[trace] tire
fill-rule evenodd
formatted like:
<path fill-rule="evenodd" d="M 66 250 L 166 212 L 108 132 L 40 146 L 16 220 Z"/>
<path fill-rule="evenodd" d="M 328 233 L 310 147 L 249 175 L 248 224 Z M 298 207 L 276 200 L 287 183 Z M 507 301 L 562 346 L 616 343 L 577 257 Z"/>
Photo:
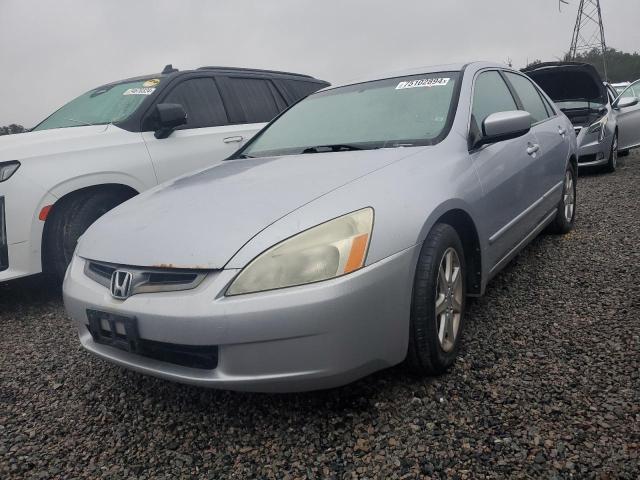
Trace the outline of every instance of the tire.
<path fill-rule="evenodd" d="M 463 333 L 466 290 L 466 266 L 463 247 L 459 237 L 454 228 L 446 224 L 436 224 L 427 237 L 421 249 L 415 276 L 412 299 L 408 350 L 406 362 L 411 371 L 420 375 L 435 375 L 444 373 L 452 366 L 456 359 Z M 448 283 L 447 263 L 453 251 L 458 267 L 457 281 Z M 442 305 L 443 310 L 440 316 L 436 314 L 437 302 Z M 444 279 L 440 277 L 441 266 L 445 266 Z M 452 296 L 446 289 L 453 283 Z"/>
<path fill-rule="evenodd" d="M 575 168 L 570 164 L 565 172 L 563 183 L 562 197 L 558 205 L 558 209 L 554 219 L 547 229 L 548 233 L 557 234 L 565 234 L 572 230 L 575 221 L 576 207 L 576 177 Z"/>
<path fill-rule="evenodd" d="M 64 277 L 67 268 L 71 260 L 79 237 L 100 217 L 132 196 L 121 191 L 94 190 L 78 194 L 62 201 L 54 206 L 51 217 L 47 222 L 44 243 L 44 271 L 55 283 L 61 283 Z"/>
<path fill-rule="evenodd" d="M 618 165 L 618 136 L 617 131 L 614 135 L 612 142 L 611 149 L 609 157 L 608 162 L 605 168 L 606 171 L 611 173 L 615 171 Z"/>

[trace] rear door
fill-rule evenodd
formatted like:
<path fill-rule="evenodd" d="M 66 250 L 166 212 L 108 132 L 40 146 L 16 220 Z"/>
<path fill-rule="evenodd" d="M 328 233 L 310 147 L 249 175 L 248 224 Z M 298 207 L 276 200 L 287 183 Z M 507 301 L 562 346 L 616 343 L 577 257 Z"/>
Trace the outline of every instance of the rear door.
<path fill-rule="evenodd" d="M 517 73 L 506 71 L 504 75 L 512 90 L 520 108 L 530 113 L 532 120 L 532 132 L 536 136 L 539 147 L 538 155 L 532 165 L 533 173 L 539 185 L 537 189 L 539 194 L 538 203 L 532 215 L 536 218 L 540 219 L 558 204 L 560 199 L 562 183 L 570 147 L 570 138 L 565 121 L 543 97 L 538 89 L 529 78 Z"/>
<path fill-rule="evenodd" d="M 619 150 L 623 150 L 635 147 L 640 145 L 640 103 L 633 106 L 620 109 L 616 109 L 616 116 L 618 125 L 619 137 Z M 629 97 L 635 97 L 640 99 L 640 80 L 631 85 L 620 95 L 619 99 Z"/>
<path fill-rule="evenodd" d="M 490 269 L 494 269 L 499 262 L 534 228 L 534 219 L 530 213 L 530 207 L 542 193 L 538 178 L 537 152 L 533 151 L 539 142 L 532 131 L 521 137 L 484 146 L 470 152 L 474 167 L 484 191 L 484 195 L 480 202 L 479 210 L 485 214 L 484 220 L 487 225 Z M 481 71 L 475 78 L 470 133 L 481 131 L 483 121 L 492 113 L 518 110 L 517 103 L 507 84 L 498 70 Z"/>
<path fill-rule="evenodd" d="M 221 91 L 226 103 L 229 107 L 229 116 L 230 122 L 238 126 L 235 136 L 235 150 L 241 147 L 270 121 L 287 108 L 288 104 L 272 80 L 262 76 L 254 76 L 238 74 L 220 77 Z"/>
<path fill-rule="evenodd" d="M 215 79 L 209 75 L 195 78 L 186 78 L 170 88 L 166 94 L 159 99 L 159 103 L 176 103 L 182 105 L 187 113 L 187 124 L 176 129 L 168 138 L 156 139 L 152 131 L 142 133 L 146 145 L 154 165 L 158 182 L 163 182 L 182 174 L 202 168 L 220 161 L 231 155 L 237 147 L 237 143 L 230 142 L 237 134 L 238 126 L 230 124 L 228 114 Z"/>

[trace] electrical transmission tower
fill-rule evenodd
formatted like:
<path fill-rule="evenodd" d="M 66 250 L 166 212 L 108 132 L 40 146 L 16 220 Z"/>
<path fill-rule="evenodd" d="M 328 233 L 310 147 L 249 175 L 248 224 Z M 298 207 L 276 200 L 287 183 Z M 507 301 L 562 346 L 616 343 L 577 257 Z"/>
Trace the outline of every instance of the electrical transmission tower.
<path fill-rule="evenodd" d="M 578 54 L 584 52 L 588 52 L 594 49 L 600 50 L 602 56 L 605 80 L 608 80 L 606 61 L 606 44 L 600 4 L 600 0 L 580 0 L 577 17 L 575 25 L 569 54 L 571 60 L 575 60 Z"/>

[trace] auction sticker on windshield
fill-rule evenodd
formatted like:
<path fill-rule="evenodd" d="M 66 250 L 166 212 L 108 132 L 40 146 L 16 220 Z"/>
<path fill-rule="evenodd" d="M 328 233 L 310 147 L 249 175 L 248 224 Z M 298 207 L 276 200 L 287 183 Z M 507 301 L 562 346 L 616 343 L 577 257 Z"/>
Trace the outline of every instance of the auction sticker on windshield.
<path fill-rule="evenodd" d="M 150 95 L 157 89 L 153 88 L 130 88 L 123 92 L 123 95 Z"/>
<path fill-rule="evenodd" d="M 429 79 L 420 79 L 400 82 L 397 86 L 395 90 L 399 89 L 414 88 L 423 87 L 446 86 L 451 78 L 431 78 Z"/>

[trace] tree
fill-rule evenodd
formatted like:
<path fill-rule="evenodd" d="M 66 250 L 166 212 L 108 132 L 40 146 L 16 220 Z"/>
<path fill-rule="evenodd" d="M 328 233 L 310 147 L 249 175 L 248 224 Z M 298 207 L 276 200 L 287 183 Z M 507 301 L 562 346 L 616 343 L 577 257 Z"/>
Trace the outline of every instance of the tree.
<path fill-rule="evenodd" d="M 22 125 L 15 124 L 11 124 L 8 126 L 4 126 L 0 127 L 0 136 L 14 134 L 23 133 L 27 131 Z"/>
<path fill-rule="evenodd" d="M 636 52 L 632 53 L 623 52 L 612 48 L 607 48 L 606 53 L 607 70 L 609 82 L 615 83 L 625 81 L 633 81 L 640 78 L 640 54 Z M 603 59 L 599 49 L 595 48 L 588 52 L 584 52 L 577 55 L 574 61 L 587 63 L 593 65 L 604 79 Z M 570 60 L 568 52 L 564 58 L 567 62 Z"/>

